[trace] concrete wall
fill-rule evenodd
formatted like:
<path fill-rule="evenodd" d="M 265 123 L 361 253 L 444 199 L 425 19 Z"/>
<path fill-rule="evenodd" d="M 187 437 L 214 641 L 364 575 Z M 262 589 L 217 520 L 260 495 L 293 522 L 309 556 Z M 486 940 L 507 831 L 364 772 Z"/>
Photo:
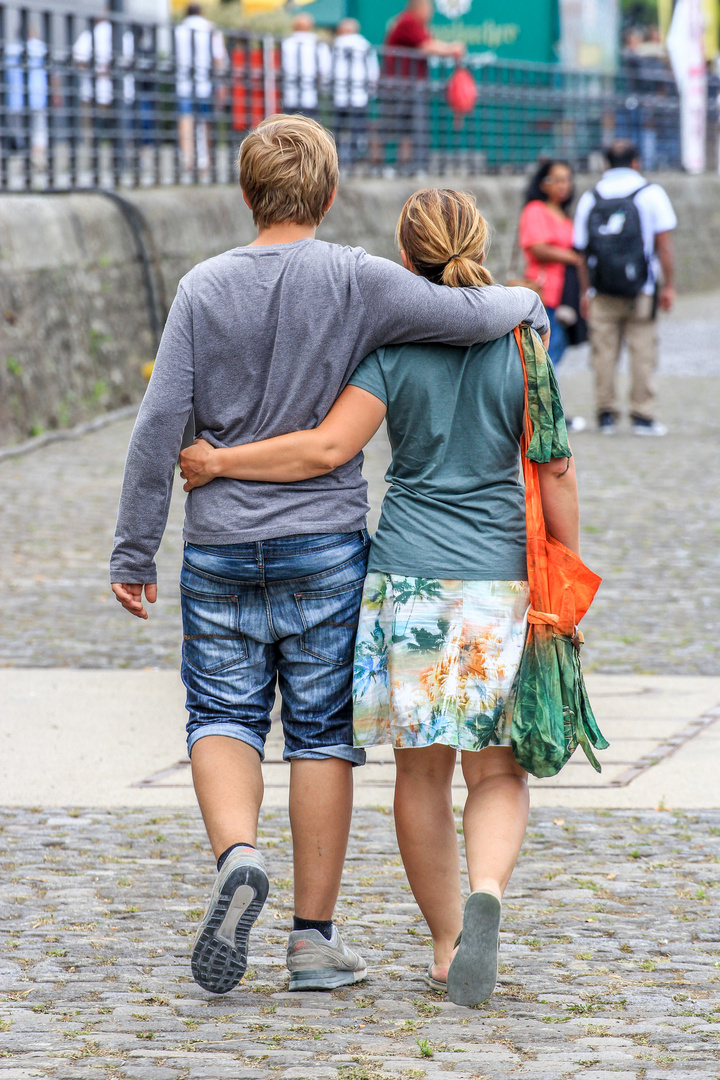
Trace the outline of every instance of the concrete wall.
<path fill-rule="evenodd" d="M 139 399 L 145 386 L 141 366 L 153 357 L 155 344 L 141 262 L 134 235 L 120 209 L 101 194 L 0 196 L 0 443 L 16 442 L 48 429 L 67 426 Z M 155 291 L 160 308 L 170 304 L 180 277 L 198 261 L 253 239 L 252 219 L 235 187 L 137 191 L 124 196 L 145 216 L 157 259 Z M 720 288 L 720 179 L 714 176 L 688 177 L 674 174 L 661 178 L 678 210 L 678 285 L 683 292 Z M 318 235 L 328 241 L 361 245 L 374 254 L 396 257 L 393 233 L 400 206 L 417 185 L 409 180 L 344 182 L 334 206 Z M 488 263 L 500 282 L 507 274 L 524 181 L 517 176 L 473 180 L 444 178 L 441 184 L 473 191 L 496 233 Z"/>

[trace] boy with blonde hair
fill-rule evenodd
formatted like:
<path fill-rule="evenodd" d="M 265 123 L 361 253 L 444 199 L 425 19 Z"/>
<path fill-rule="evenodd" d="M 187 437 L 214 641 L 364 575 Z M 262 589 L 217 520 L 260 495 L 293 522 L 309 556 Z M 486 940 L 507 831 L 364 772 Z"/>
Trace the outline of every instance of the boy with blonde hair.
<path fill-rule="evenodd" d="M 343 944 L 332 921 L 341 879 L 352 809 L 352 769 L 366 758 L 352 740 L 352 655 L 368 552 L 366 485 L 360 455 L 331 473 L 302 483 L 270 484 L 218 479 L 189 493 L 186 503 L 181 587 L 184 637 L 182 675 L 187 691 L 188 741 L 195 789 L 218 867 L 215 887 L 193 949 L 192 970 L 201 987 L 218 994 L 237 986 L 246 969 L 249 932 L 267 897 L 268 879 L 257 843 L 257 823 L 263 792 L 261 760 L 278 682 L 282 700 L 285 758 L 290 761 L 290 816 L 293 838 L 295 918 L 287 953 L 291 989 L 327 989 L 355 982 L 367 974 L 363 959 Z M 244 141 L 239 154 L 240 185 L 259 231 L 256 240 L 195 266 L 180 282 L 129 447 L 111 566 L 112 590 L 129 613 L 147 619 L 143 601 L 156 602 L 155 556 L 166 522 L 174 472 L 186 419 L 194 408 L 196 430 L 215 445 L 234 445 L 318 425 L 364 356 L 381 345 L 409 341 L 442 341 L 463 345 L 499 338 L 525 320 L 545 335 L 549 322 L 535 292 L 501 287 L 446 289 L 362 250 L 319 242 L 314 233 L 333 202 L 338 178 L 337 156 L 331 134 L 303 115 L 266 118 Z"/>

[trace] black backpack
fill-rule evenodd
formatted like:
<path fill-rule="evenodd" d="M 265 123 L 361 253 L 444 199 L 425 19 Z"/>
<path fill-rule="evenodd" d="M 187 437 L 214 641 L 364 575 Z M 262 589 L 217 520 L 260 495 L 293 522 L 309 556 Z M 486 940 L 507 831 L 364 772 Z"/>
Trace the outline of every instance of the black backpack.
<path fill-rule="evenodd" d="M 649 185 L 645 184 L 627 197 L 603 199 L 594 189 L 595 203 L 588 217 L 588 240 L 586 255 L 590 281 L 598 293 L 615 296 L 635 298 L 649 278 L 648 260 L 644 248 L 640 215 L 635 200 L 638 194 Z"/>

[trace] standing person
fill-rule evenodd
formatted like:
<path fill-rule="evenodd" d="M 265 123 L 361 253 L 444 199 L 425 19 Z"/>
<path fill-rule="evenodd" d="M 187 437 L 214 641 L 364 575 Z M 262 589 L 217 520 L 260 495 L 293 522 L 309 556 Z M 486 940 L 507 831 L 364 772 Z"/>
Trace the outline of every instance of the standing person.
<path fill-rule="evenodd" d="M 186 17 L 175 29 L 176 88 L 178 100 L 178 133 L 182 163 L 185 172 L 194 170 L 196 153 L 198 170 L 205 180 L 210 176 L 210 125 L 213 113 L 213 74 L 222 75 L 228 68 L 228 59 L 223 33 L 204 17 L 200 3 L 190 3 L 187 9 Z"/>
<path fill-rule="evenodd" d="M 352 766 L 364 763 L 365 751 L 352 745 L 352 653 L 368 553 L 366 488 L 359 455 L 330 475 L 298 484 L 269 485 L 222 480 L 191 493 L 186 504 L 181 585 L 184 640 L 182 674 L 187 691 L 188 739 L 194 785 L 219 871 L 212 897 L 195 942 L 191 969 L 198 983 L 211 992 L 224 993 L 239 983 L 246 969 L 249 932 L 267 896 L 268 879 L 257 843 L 257 820 L 263 792 L 261 763 L 278 681 L 281 694 L 286 759 L 290 760 L 290 817 L 293 836 L 295 919 L 287 950 L 292 989 L 327 989 L 364 978 L 365 961 L 344 946 L 331 922 L 341 880 L 352 807 Z M 143 601 L 156 602 L 155 555 L 165 528 L 175 467 L 187 418 L 193 408 L 197 429 L 221 445 L 314 426 L 322 420 L 364 356 L 381 345 L 407 340 L 448 341 L 461 346 L 502 336 L 524 319 L 544 335 L 549 329 L 543 307 L 533 291 L 492 286 L 484 289 L 444 289 L 359 249 L 317 242 L 314 231 L 333 202 L 338 178 L 337 152 L 330 133 L 308 117 L 279 115 L 263 121 L 242 143 L 239 159 L 241 189 L 259 230 L 256 241 L 195 266 L 180 282 L 129 446 L 111 565 L 112 592 L 131 615 L 148 618 Z"/>
<path fill-rule="evenodd" d="M 368 107 L 371 95 L 376 91 L 379 75 L 379 66 L 377 56 L 370 43 L 360 32 L 360 25 L 356 19 L 348 18 L 342 20 L 338 25 L 331 56 L 334 110 L 334 126 L 340 167 L 351 167 L 366 156 L 368 131 Z"/>
<path fill-rule="evenodd" d="M 410 173 L 428 166 L 430 140 L 429 113 L 428 56 L 450 57 L 458 60 L 464 55 L 465 47 L 461 42 L 444 42 L 434 37 L 429 29 L 434 10 L 432 0 L 409 0 L 406 8 L 393 23 L 385 40 L 385 120 L 388 127 L 387 136 L 398 143 L 398 162 L 401 171 Z M 407 50 L 412 50 L 421 55 L 414 56 L 408 55 Z"/>
<path fill-rule="evenodd" d="M 315 119 L 318 114 L 319 90 L 326 86 L 331 76 L 331 53 L 327 44 L 319 39 L 314 31 L 315 21 L 309 14 L 299 14 L 293 21 L 293 33 L 282 41 L 281 50 L 282 82 L 282 96 L 283 108 L 286 113 L 300 112 Z"/>
<path fill-rule="evenodd" d="M 671 202 L 661 185 L 649 182 L 641 175 L 638 149 L 628 140 L 616 140 L 606 152 L 609 167 L 593 190 L 583 193 L 575 214 L 574 247 L 584 254 L 590 279 L 589 323 L 595 384 L 597 420 L 602 434 L 614 434 L 618 416 L 615 377 L 623 340 L 628 344 L 631 371 L 630 410 L 633 433 L 642 436 L 664 436 L 668 429 L 655 418 L 656 394 L 652 377 L 657 364 L 656 308 L 669 312 L 675 300 L 673 235 L 677 221 Z"/>
<path fill-rule="evenodd" d="M 522 363 L 513 333 L 491 343 L 467 348 L 431 343 L 402 344 L 381 348 L 364 359 L 325 420 L 318 427 L 254 444 L 216 450 L 204 441 L 184 451 L 181 460 L 188 489 L 219 475 L 257 481 L 301 482 L 355 458 L 386 417 L 393 455 L 379 527 L 372 541 L 355 651 L 354 744 L 359 747 L 390 743 L 396 758 L 395 820 L 399 845 L 410 885 L 433 936 L 434 956 L 426 980 L 459 1004 L 476 1004 L 490 996 L 495 985 L 501 900 L 519 853 L 527 822 L 529 802 L 526 772 L 515 762 L 510 744 L 513 687 L 523 651 L 529 602 L 524 493 L 518 472 L 525 394 Z M 483 263 L 490 230 L 468 194 L 432 188 L 412 195 L 401 214 L 397 233 L 404 265 L 415 273 L 454 292 L 457 286 L 491 286 L 492 278 Z M 577 485 L 551 366 L 544 414 L 531 417 L 547 437 L 545 463 L 538 466 L 545 520 L 554 537 L 573 551 L 578 551 Z M 458 847 L 451 786 L 459 749 L 468 790 L 463 825 L 471 894 L 462 912 Z"/>
<path fill-rule="evenodd" d="M 571 166 L 563 160 L 547 160 L 540 165 L 531 180 L 525 196 L 525 204 L 520 217 L 518 234 L 520 246 L 525 258 L 525 277 L 537 286 L 549 316 L 551 328 L 549 355 L 555 367 L 561 361 L 568 343 L 565 323 L 557 317 L 563 298 L 568 270 L 577 275 L 579 269 L 584 271 L 583 257 L 573 249 L 573 221 L 569 212 L 574 196 L 574 180 Z M 583 431 L 587 425 L 583 417 L 566 418 L 569 431 Z M 578 279 L 577 297 L 580 301 L 580 283 Z"/>
<path fill-rule="evenodd" d="M 131 128 L 131 107 L 135 99 L 135 83 L 133 74 L 126 72 L 122 77 L 122 96 L 119 102 L 115 100 L 114 72 L 128 68 L 134 61 L 134 37 L 131 29 L 120 30 L 120 55 L 115 56 L 113 23 L 106 16 L 80 34 L 73 47 L 73 60 L 84 72 L 80 82 L 80 98 L 85 116 L 86 132 L 91 135 L 94 131 L 100 141 L 106 139 L 112 143 L 114 158 L 119 168 L 125 167 L 126 144 Z"/>
<path fill-rule="evenodd" d="M 26 106 L 29 110 L 29 133 L 32 165 L 39 169 L 45 168 L 48 142 L 48 90 L 47 45 L 39 36 L 36 17 L 30 19 L 26 41 L 18 39 L 5 45 L 6 95 L 8 142 L 10 149 L 20 150 L 25 148 L 25 126 L 24 113 Z"/>

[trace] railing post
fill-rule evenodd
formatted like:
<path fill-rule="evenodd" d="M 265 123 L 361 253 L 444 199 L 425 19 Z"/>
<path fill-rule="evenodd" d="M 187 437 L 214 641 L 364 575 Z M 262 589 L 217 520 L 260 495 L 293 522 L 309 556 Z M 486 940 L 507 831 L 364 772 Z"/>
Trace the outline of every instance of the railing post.
<path fill-rule="evenodd" d="M 265 115 L 271 115 L 275 112 L 276 90 L 275 51 L 275 39 L 270 35 L 265 35 L 262 42 L 263 50 L 263 84 Z"/>
<path fill-rule="evenodd" d="M 8 175 L 7 163 L 8 145 L 9 141 L 7 108 L 7 69 L 4 62 L 0 74 L 0 191 L 6 190 Z M 6 57 L 7 27 L 7 11 L 4 5 L 0 5 L 0 57 Z"/>

